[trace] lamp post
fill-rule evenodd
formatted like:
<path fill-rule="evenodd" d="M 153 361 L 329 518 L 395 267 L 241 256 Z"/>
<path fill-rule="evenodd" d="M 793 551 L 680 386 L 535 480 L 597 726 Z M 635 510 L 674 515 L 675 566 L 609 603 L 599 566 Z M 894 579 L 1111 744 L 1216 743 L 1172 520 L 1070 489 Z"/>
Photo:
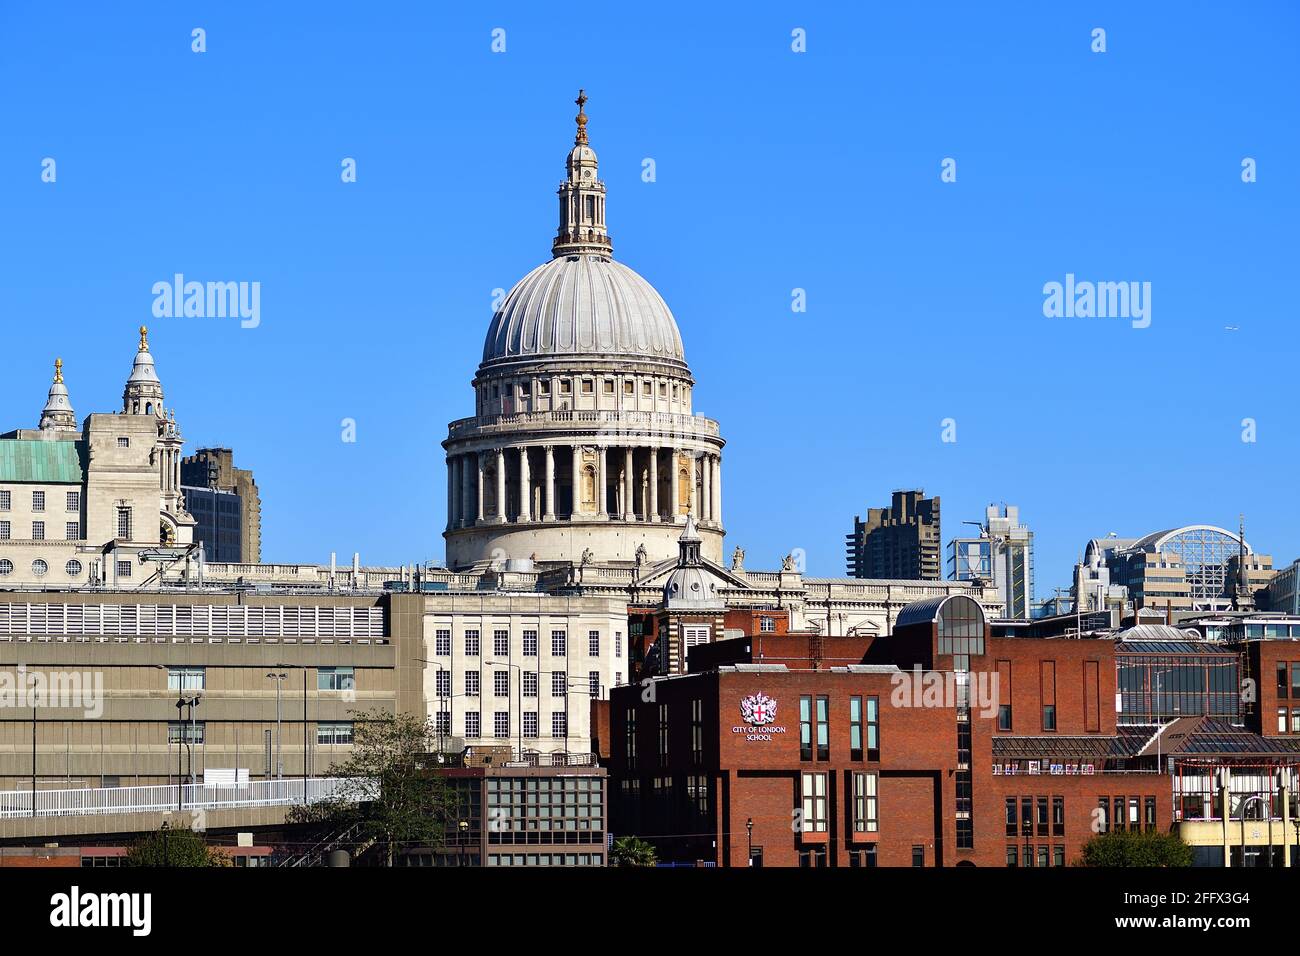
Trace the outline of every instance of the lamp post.
<path fill-rule="evenodd" d="M 282 682 L 287 679 L 287 673 L 281 673 L 271 672 L 264 675 L 275 682 L 276 694 L 276 762 L 275 775 L 276 779 L 282 779 L 283 771 L 282 753 L 281 698 L 281 690 Z"/>
<path fill-rule="evenodd" d="M 31 790 L 31 814 L 34 819 L 36 815 L 37 764 L 37 705 L 33 694 L 32 717 L 32 767 Z"/>
<path fill-rule="evenodd" d="M 448 686 L 448 694 L 445 698 L 437 693 L 438 689 L 435 685 L 435 696 L 438 701 L 438 713 L 440 718 L 446 709 L 443 704 L 449 703 L 450 696 L 450 680 Z M 441 718 L 437 723 L 438 745 L 440 754 L 444 753 L 446 732 L 444 733 Z M 448 668 L 439 662 L 423 658 L 414 658 L 413 661 L 433 666 L 439 671 L 446 671 L 450 673 Z M 450 728 L 450 718 L 447 719 L 448 731 Z"/>
<path fill-rule="evenodd" d="M 1242 867 L 1245 868 L 1246 862 L 1246 816 L 1247 808 L 1253 803 L 1266 800 L 1265 795 L 1256 793 L 1242 801 L 1240 813 L 1241 835 L 1241 855 Z M 1266 809 L 1270 819 L 1270 840 L 1267 858 L 1269 867 L 1272 861 L 1271 826 L 1271 807 Z"/>
<path fill-rule="evenodd" d="M 746 823 L 747 837 L 747 866 L 752 867 L 753 865 L 752 843 L 753 819 L 749 818 Z"/>
<path fill-rule="evenodd" d="M 178 711 L 178 743 L 177 764 L 178 810 L 183 809 L 183 782 L 184 776 L 181 764 L 181 753 L 180 742 L 184 738 L 185 748 L 189 761 L 190 775 L 190 784 L 194 784 L 193 773 L 192 744 L 195 732 L 194 709 L 199 703 L 202 695 L 194 695 L 188 698 L 182 693 L 178 698 L 175 705 Z M 185 728 L 184 709 L 187 705 L 190 709 L 190 729 L 188 735 Z"/>
<path fill-rule="evenodd" d="M 279 663 L 272 666 L 278 670 L 301 669 L 303 673 L 303 716 L 302 720 L 303 738 L 302 770 L 303 776 L 303 805 L 306 806 L 308 802 L 308 770 L 307 766 L 308 754 L 308 711 L 307 707 L 308 677 L 309 665 L 290 665 Z"/>

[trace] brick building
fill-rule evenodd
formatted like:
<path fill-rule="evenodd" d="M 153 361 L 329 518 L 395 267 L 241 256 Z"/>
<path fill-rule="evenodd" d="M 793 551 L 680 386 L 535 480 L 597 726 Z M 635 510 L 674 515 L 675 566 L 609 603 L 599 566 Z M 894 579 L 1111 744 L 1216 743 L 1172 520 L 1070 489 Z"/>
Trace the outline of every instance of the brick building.
<path fill-rule="evenodd" d="M 892 635 L 872 639 L 755 633 L 691 650 L 688 672 L 614 690 L 608 709 L 612 832 L 649 838 L 665 861 L 730 866 L 1063 866 L 1075 860 L 1094 833 L 1110 829 L 1179 830 L 1204 865 L 1242 865 L 1244 843 L 1246 865 L 1300 865 L 1300 813 L 1295 796 L 1300 737 L 1269 736 L 1236 697 L 1229 709 L 1217 687 L 1241 656 L 1261 651 L 1196 641 L 1185 631 L 1141 629 L 1083 637 L 994 637 L 978 603 L 956 594 L 915 603 L 902 611 Z M 1253 670 L 1282 673 L 1268 651 Z M 1282 678 L 1262 709 L 1276 709 Z M 1131 684 L 1120 696 L 1119 673 Z"/>

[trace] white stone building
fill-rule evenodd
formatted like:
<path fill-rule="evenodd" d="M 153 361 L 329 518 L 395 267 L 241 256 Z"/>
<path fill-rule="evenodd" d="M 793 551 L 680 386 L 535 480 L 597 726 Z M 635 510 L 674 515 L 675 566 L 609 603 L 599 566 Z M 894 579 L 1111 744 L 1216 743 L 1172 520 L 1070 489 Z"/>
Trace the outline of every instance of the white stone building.
<path fill-rule="evenodd" d="M 37 429 L 18 429 L 0 436 L 0 587 L 64 588 L 97 585 L 133 586 L 154 572 L 140 561 L 140 552 L 190 544 L 195 520 L 186 512 L 179 481 L 182 437 L 173 413 L 165 409 L 163 389 L 142 327 L 132 369 L 124 388 L 121 412 L 90 415 L 78 427 L 60 360 L 56 361 L 54 378 Z"/>

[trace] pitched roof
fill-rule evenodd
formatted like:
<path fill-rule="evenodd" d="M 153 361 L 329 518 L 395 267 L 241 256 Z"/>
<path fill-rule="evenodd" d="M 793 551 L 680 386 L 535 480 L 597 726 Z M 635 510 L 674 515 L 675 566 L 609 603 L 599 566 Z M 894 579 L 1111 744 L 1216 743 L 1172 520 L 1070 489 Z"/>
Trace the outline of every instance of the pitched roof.
<path fill-rule="evenodd" d="M 0 439 L 0 482 L 16 482 L 62 484 L 81 484 L 84 480 L 84 473 L 76 441 L 57 440 Z"/>

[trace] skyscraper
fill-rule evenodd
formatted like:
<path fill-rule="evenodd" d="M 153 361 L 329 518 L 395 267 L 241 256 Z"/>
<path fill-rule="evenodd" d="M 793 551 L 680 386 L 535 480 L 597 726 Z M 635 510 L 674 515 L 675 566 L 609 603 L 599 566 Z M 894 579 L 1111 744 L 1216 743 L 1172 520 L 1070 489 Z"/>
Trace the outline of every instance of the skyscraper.
<path fill-rule="evenodd" d="M 852 577 L 918 580 L 937 580 L 941 579 L 940 497 L 925 498 L 923 489 L 893 491 L 891 506 L 883 508 L 870 508 L 865 522 L 855 515 L 853 531 L 846 536 L 847 573 Z"/>
<path fill-rule="evenodd" d="M 1034 595 L 1033 566 L 1033 532 L 1019 521 L 1018 507 L 989 505 L 978 536 L 953 539 L 949 545 L 949 579 L 962 581 L 979 580 L 992 583 L 998 590 L 1004 602 L 1006 618 L 1031 618 Z"/>

